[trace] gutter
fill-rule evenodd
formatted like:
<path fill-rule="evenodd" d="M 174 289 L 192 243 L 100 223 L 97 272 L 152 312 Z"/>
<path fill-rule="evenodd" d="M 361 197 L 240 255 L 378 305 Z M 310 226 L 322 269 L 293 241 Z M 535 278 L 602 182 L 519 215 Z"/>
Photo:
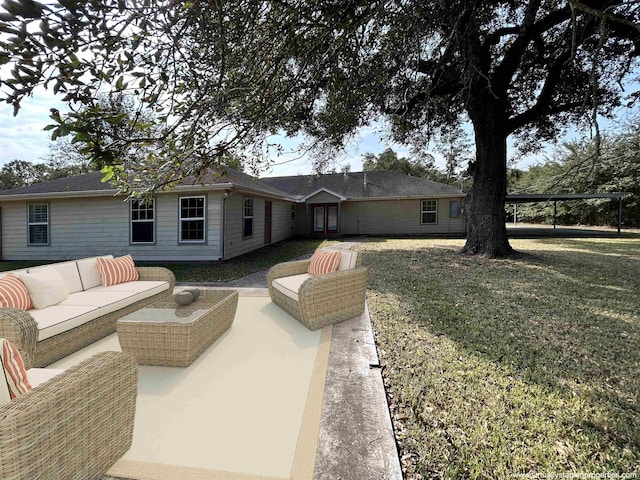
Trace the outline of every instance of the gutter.
<path fill-rule="evenodd" d="M 77 191 L 55 192 L 33 193 L 26 194 L 0 195 L 0 202 L 4 201 L 57 198 L 71 198 L 106 197 L 111 197 L 124 196 L 114 189 L 107 190 Z M 174 193 L 177 191 L 181 192 L 192 191 L 196 192 L 205 191 L 213 191 L 233 189 L 233 184 L 229 183 L 215 184 L 207 186 L 195 185 L 183 185 L 174 187 L 172 190 L 164 190 L 156 192 L 157 195 Z"/>
<path fill-rule="evenodd" d="M 396 200 L 412 200 L 427 199 L 434 198 L 432 199 L 447 198 L 466 198 L 467 194 L 463 193 L 458 193 L 456 194 L 436 194 L 416 196 L 407 196 L 385 197 L 367 197 L 349 198 L 346 200 L 356 202 L 373 201 Z"/>

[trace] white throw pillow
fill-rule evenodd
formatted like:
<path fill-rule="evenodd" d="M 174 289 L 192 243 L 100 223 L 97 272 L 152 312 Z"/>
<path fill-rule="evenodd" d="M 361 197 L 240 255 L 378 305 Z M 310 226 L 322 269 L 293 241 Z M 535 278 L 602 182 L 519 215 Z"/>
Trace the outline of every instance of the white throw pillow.
<path fill-rule="evenodd" d="M 15 274 L 26 286 L 35 309 L 42 309 L 48 306 L 57 304 L 66 299 L 69 295 L 64 279 L 53 267 L 39 269 L 27 273 L 19 272 Z"/>

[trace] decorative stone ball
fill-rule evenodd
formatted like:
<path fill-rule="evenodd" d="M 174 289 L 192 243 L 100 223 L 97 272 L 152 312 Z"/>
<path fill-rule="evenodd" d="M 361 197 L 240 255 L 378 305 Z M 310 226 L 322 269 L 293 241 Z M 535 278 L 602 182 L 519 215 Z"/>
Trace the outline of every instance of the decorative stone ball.
<path fill-rule="evenodd" d="M 182 306 L 190 304 L 194 299 L 194 295 L 189 291 L 183 291 L 174 295 L 174 299 L 176 303 Z"/>
<path fill-rule="evenodd" d="M 192 288 L 185 290 L 189 292 L 193 295 L 194 300 L 198 298 L 201 294 L 201 293 L 200 289 L 196 288 Z"/>

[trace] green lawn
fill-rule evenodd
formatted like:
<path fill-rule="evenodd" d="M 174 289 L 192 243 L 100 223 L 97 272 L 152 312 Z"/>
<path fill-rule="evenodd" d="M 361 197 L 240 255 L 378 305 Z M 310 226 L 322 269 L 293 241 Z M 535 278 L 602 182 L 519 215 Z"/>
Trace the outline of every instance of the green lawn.
<path fill-rule="evenodd" d="M 408 480 L 423 478 L 505 478 L 520 473 L 612 472 L 623 473 L 639 472 L 640 453 L 640 235 L 609 239 L 570 239 L 512 240 L 513 247 L 530 255 L 522 259 L 492 260 L 458 255 L 464 240 L 379 240 L 360 245 L 362 263 L 369 268 L 368 301 L 381 359 L 404 470 Z"/>
<path fill-rule="evenodd" d="M 290 260 L 299 256 L 313 252 L 318 247 L 331 244 L 331 241 L 319 239 L 301 239 L 297 240 L 286 240 L 229 260 L 221 261 L 186 262 L 136 262 L 137 265 L 158 266 L 163 266 L 172 270 L 176 277 L 176 281 L 188 283 L 217 282 L 233 280 L 269 267 L 277 263 Z M 50 263 L 45 261 L 24 262 L 20 261 L 1 261 L 0 266 L 0 271 L 4 271 Z"/>

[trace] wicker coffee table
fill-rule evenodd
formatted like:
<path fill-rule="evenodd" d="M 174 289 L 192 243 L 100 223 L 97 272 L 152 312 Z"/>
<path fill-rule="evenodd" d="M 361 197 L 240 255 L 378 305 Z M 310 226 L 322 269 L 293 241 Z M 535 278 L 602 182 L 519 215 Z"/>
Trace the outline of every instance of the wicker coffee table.
<path fill-rule="evenodd" d="M 139 364 L 146 365 L 185 367 L 189 365 L 207 348 L 232 325 L 238 302 L 238 292 L 233 290 L 203 290 L 198 299 L 186 306 L 178 306 L 171 295 L 121 318 L 117 322 L 117 333 L 122 350 L 134 356 Z"/>

